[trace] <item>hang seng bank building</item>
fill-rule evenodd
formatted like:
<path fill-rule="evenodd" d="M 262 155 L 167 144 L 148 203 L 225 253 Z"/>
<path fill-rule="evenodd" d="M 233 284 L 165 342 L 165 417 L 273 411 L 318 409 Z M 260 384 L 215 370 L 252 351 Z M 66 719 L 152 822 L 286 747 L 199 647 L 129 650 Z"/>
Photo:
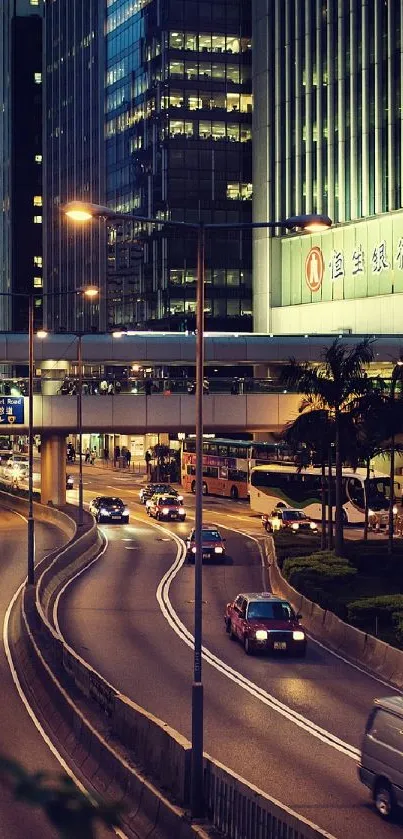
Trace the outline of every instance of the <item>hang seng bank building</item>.
<path fill-rule="evenodd" d="M 295 214 L 315 212 L 329 215 L 334 223 L 331 229 L 320 235 L 254 232 L 254 330 L 276 334 L 348 332 L 359 333 L 403 333 L 403 82 L 403 3 L 378 0 L 267 0 L 253 0 L 254 161 L 254 221 L 284 219 Z"/>

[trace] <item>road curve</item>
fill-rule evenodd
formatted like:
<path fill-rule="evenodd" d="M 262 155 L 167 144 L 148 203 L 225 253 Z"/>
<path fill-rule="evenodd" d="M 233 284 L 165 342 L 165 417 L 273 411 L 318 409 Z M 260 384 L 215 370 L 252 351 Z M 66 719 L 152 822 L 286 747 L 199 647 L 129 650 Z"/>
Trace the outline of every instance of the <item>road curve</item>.
<path fill-rule="evenodd" d="M 356 778 L 356 755 L 367 714 L 374 698 L 392 690 L 312 642 L 306 660 L 246 658 L 240 645 L 232 644 L 223 629 L 223 611 L 226 601 L 240 590 L 261 590 L 264 584 L 260 544 L 262 535 L 260 525 L 245 514 L 243 506 L 207 498 L 205 518 L 226 529 L 229 560 L 225 565 L 205 568 L 203 578 L 204 646 L 224 664 L 218 669 L 205 662 L 203 674 L 205 689 L 205 750 L 238 773 L 340 839 L 387 839 L 401 834 L 401 826 L 383 824 L 371 808 L 367 793 Z M 161 602 L 172 616 L 168 624 L 156 595 L 161 580 L 176 561 L 178 547 L 171 534 L 184 538 L 193 522 L 154 527 L 136 502 L 136 491 L 128 481 L 112 478 L 106 493 L 119 492 L 132 509 L 130 525 L 102 527 L 110 542 L 103 559 L 70 586 L 60 604 L 60 623 L 64 636 L 76 650 L 121 691 L 189 737 L 193 651 L 181 640 L 179 622 L 192 631 L 194 567 L 178 564 L 178 570 Z M 102 477 L 90 479 L 101 490 Z"/>

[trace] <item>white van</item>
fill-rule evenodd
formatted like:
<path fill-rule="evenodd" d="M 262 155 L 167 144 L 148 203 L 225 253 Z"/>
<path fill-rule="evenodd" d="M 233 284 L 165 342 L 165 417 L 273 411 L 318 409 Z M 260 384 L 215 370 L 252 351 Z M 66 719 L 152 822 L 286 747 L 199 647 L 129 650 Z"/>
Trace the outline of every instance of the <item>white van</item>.
<path fill-rule="evenodd" d="M 398 807 L 403 807 L 403 697 L 395 696 L 375 700 L 367 721 L 361 751 L 361 760 L 358 770 L 360 780 L 371 790 L 375 806 L 379 814 L 385 819 L 391 818 Z"/>

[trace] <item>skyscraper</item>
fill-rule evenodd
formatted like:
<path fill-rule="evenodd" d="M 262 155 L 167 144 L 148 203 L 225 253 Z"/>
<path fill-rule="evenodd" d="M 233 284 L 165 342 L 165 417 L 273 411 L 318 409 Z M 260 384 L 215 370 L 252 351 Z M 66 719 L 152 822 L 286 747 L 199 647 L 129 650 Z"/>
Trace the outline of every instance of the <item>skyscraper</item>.
<path fill-rule="evenodd" d="M 104 34 L 105 0 L 54 0 L 45 6 L 45 58 L 46 74 L 44 118 L 44 192 L 45 196 L 44 265 L 46 281 L 45 311 L 47 324 L 54 330 L 78 330 L 103 329 L 105 325 L 105 231 L 102 221 L 78 229 L 67 222 L 60 212 L 60 205 L 77 197 L 104 204 L 105 167 L 104 162 Z M 76 290 L 91 284 L 99 286 L 101 294 L 96 304 L 85 300 Z"/>
<path fill-rule="evenodd" d="M 106 38 L 106 157 L 108 205 L 117 210 L 179 220 L 235 223 L 251 220 L 251 16 L 249 0 L 136 0 L 130 3 L 119 0 L 109 0 L 107 7 Z M 120 323 L 136 323 L 166 328 L 186 328 L 194 318 L 196 296 L 196 245 L 194 235 L 144 229 L 138 231 L 138 245 L 134 248 L 123 241 L 109 252 L 110 320 Z M 206 321 L 208 328 L 251 329 L 251 249 L 250 232 L 210 235 L 206 253 Z"/>
<path fill-rule="evenodd" d="M 11 0 L 0 5 L 0 291 L 26 294 L 32 291 L 35 295 L 35 314 L 38 325 L 42 322 L 42 76 L 42 0 Z M 27 329 L 28 315 L 28 299 L 23 296 L 4 297 L 0 298 L 0 329 Z"/>
<path fill-rule="evenodd" d="M 403 13 L 401 3 L 365 0 L 253 0 L 254 72 L 254 219 L 282 219 L 298 213 L 327 213 L 338 226 L 321 236 L 268 235 L 266 231 L 256 232 L 254 243 L 254 309 L 256 330 L 274 332 L 350 331 L 357 332 L 401 331 L 403 308 L 403 183 L 402 128 L 403 94 L 401 67 L 403 58 Z"/>

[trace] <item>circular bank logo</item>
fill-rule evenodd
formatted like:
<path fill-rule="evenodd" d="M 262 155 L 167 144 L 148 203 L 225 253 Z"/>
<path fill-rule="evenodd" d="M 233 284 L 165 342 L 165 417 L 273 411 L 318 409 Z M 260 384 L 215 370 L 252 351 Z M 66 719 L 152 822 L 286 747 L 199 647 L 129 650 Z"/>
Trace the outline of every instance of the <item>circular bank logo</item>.
<path fill-rule="evenodd" d="M 316 246 L 311 248 L 306 258 L 305 267 L 305 273 L 306 283 L 311 292 L 316 292 L 320 289 L 323 279 L 325 266 L 322 252 L 319 247 Z"/>

